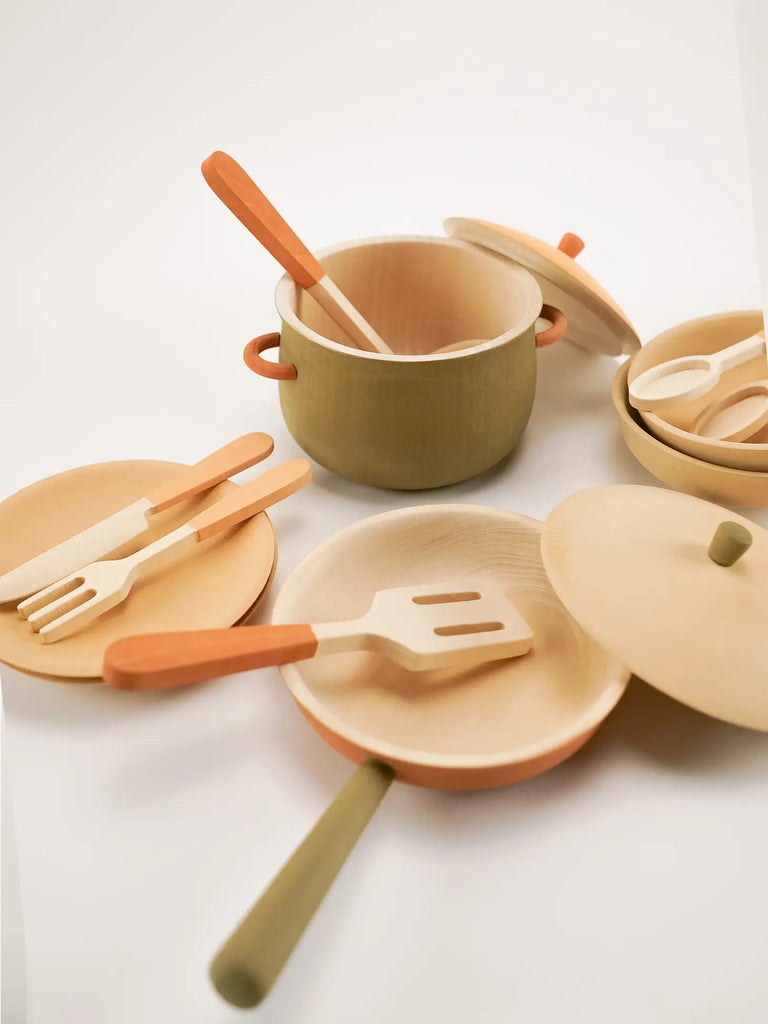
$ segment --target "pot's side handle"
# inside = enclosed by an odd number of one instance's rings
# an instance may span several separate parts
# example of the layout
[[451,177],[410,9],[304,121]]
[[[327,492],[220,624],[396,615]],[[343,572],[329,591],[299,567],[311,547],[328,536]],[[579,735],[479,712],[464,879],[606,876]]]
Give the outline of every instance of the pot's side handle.
[[261,354],[265,350],[278,347],[280,343],[280,334],[276,331],[253,339],[246,346],[243,353],[244,360],[249,369],[263,377],[283,381],[296,379],[297,375],[296,367],[290,363],[271,362],[263,358]]
[[544,303],[541,310],[540,316],[550,321],[552,326],[544,331],[537,333],[535,338],[537,347],[545,347],[559,340],[565,335],[567,328],[567,319],[564,313],[553,306]]

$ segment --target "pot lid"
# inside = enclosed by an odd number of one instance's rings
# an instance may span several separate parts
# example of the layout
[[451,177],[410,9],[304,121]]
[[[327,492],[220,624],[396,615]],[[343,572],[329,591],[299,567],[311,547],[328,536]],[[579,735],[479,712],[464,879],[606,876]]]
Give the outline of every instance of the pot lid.
[[568,320],[567,339],[588,350],[607,355],[631,354],[640,348],[639,338],[626,316],[610,296],[574,259],[584,247],[582,240],[574,234],[565,233],[557,248],[530,235],[496,224],[469,218],[449,218],[444,223],[445,232],[451,237],[480,246],[522,265],[536,277],[541,289],[544,302],[562,310]]
[[746,519],[709,502],[678,492],[638,484],[599,487],[572,495],[556,507],[546,521],[542,536],[542,556],[550,580],[560,599],[586,632],[642,679],[668,695],[704,713],[735,724],[768,732],[768,531]]

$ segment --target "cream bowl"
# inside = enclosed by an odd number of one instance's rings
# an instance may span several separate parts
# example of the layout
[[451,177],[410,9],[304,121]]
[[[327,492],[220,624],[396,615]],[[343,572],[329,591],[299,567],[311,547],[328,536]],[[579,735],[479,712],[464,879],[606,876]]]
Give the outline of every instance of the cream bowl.
[[664,443],[649,432],[637,411],[630,406],[628,392],[628,376],[634,358],[621,366],[614,379],[612,390],[612,400],[617,413],[621,434],[627,446],[638,462],[655,477],[675,489],[730,507],[759,508],[768,506],[768,472],[751,471],[718,465],[695,458]]
[[[766,378],[766,356],[763,354],[723,374],[714,389],[698,399],[654,413],[643,411],[638,414],[649,431],[660,441],[698,460],[735,469],[768,472],[768,427],[763,428],[749,442],[730,442],[701,437],[691,431],[695,420],[704,408],[742,384]],[[711,354],[755,333],[763,328],[763,314],[758,310],[716,314],[688,321],[664,332],[645,345],[630,361],[628,379],[630,383],[643,372],[670,359],[697,354]]]

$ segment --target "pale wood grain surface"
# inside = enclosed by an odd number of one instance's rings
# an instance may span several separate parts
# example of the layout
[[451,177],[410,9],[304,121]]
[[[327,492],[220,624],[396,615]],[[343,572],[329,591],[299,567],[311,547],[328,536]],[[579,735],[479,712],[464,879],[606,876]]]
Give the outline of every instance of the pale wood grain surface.
[[622,665],[596,646],[562,606],[545,575],[539,552],[540,523],[506,511],[454,505],[396,511],[355,524],[318,548],[293,573],[280,592],[273,621],[324,621],[360,617],[381,588],[414,585],[426,578],[454,577],[476,582],[479,591],[486,581],[503,590],[534,631],[534,648],[522,657],[467,669],[412,672],[373,652],[342,653],[282,668],[282,673],[296,700],[317,723],[346,742],[357,760],[373,755],[394,765],[400,777],[440,786],[491,785],[509,781],[541,755],[556,750],[597,725],[620,697],[628,676]]
[[[735,724],[768,731],[768,660],[764,643],[768,618],[768,532],[749,520],[698,498],[654,487],[618,485],[587,490],[570,496],[557,506],[545,521],[542,544],[543,559],[552,584],[568,610],[597,641],[652,686],[700,711]],[[709,546],[721,522],[728,520],[751,532],[752,545],[733,566],[718,565],[708,554]]]

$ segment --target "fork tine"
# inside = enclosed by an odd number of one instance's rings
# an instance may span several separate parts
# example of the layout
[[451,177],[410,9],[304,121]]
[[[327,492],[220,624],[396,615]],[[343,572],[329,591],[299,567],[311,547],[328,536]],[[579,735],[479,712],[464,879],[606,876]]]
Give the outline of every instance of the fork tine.
[[95,596],[96,592],[83,583],[75,589],[64,593],[61,597],[46,604],[33,613],[28,615],[27,620],[33,631],[38,632],[49,623],[72,611],[80,608]]
[[109,595],[105,598],[100,598],[96,592],[91,590],[86,601],[71,608],[41,627],[38,634],[44,643],[51,643],[66,637],[78,631],[118,603],[120,599],[114,595]]
[[73,575],[60,580],[30,596],[17,606],[17,612],[22,619],[27,620],[35,612],[53,602],[75,591],[85,584],[85,579],[83,575]]

